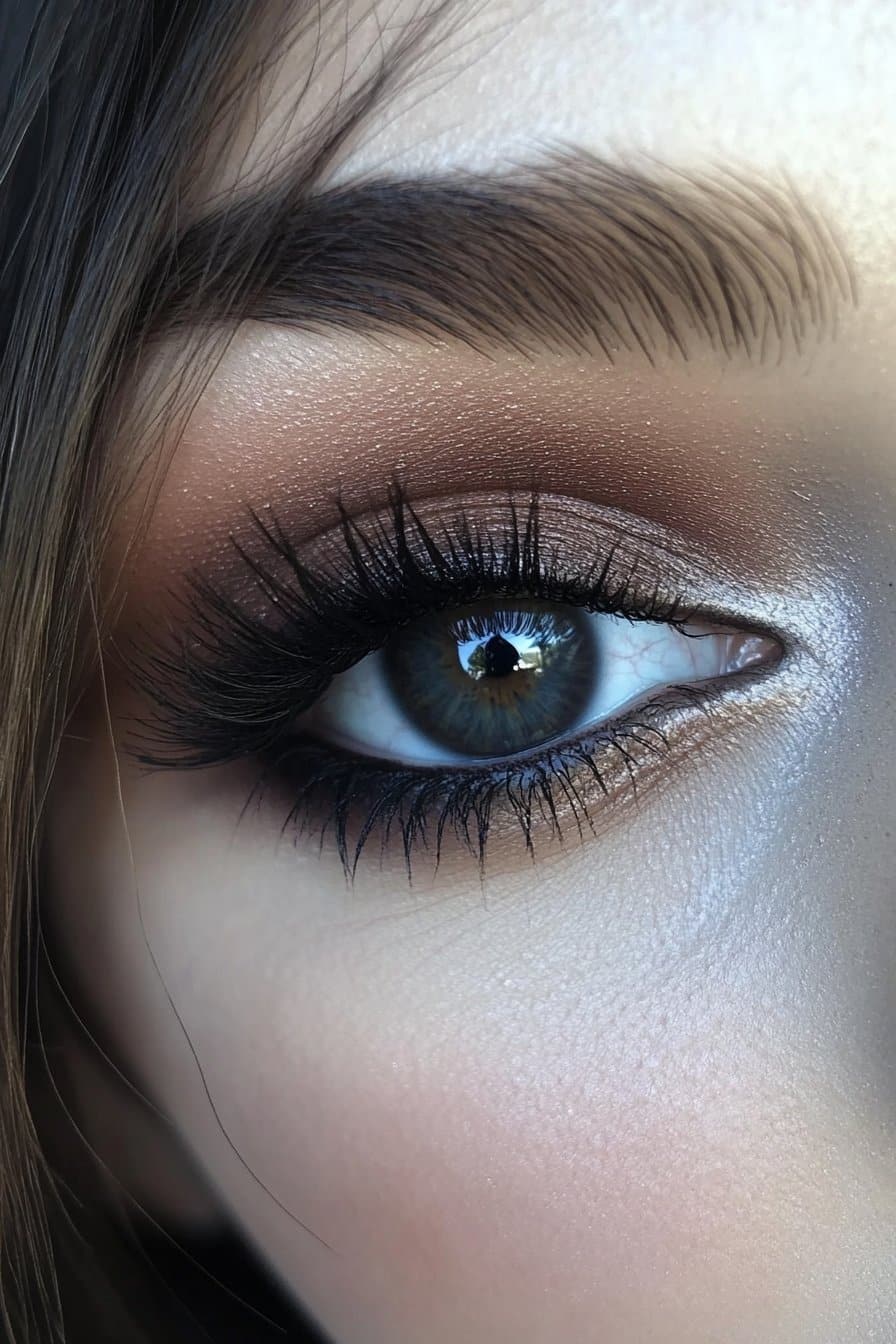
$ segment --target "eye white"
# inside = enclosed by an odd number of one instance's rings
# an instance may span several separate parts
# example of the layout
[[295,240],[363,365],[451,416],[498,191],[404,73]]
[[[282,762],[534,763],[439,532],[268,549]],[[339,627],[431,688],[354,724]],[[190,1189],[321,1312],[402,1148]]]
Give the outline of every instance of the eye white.
[[[602,724],[652,692],[671,685],[702,683],[740,670],[764,659],[771,643],[759,635],[694,625],[685,632],[669,624],[643,621],[633,622],[624,617],[593,612],[585,618],[592,623],[600,658],[591,695],[582,713],[562,734],[570,739]],[[489,759],[456,753],[432,741],[408,719],[388,681],[383,653],[378,649],[335,678],[320,700],[296,722],[297,729],[358,755],[424,767],[467,765]]]

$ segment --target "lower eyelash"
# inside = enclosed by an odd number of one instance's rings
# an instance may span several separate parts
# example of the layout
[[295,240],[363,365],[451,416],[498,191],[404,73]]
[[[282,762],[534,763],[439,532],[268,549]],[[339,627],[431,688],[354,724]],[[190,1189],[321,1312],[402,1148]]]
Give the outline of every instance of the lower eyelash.
[[573,742],[562,742],[540,753],[478,769],[426,770],[354,756],[310,739],[292,741],[267,760],[246,807],[272,788],[289,791],[292,799],[282,832],[317,833],[322,849],[330,837],[348,881],[353,881],[363,852],[378,838],[381,862],[397,837],[410,883],[413,859],[428,853],[437,869],[448,837],[454,839],[484,867],[488,841],[497,822],[514,822],[528,852],[534,854],[536,829],[550,839],[562,840],[567,823],[578,837],[595,830],[597,812],[625,789],[637,795],[643,772],[674,750],[671,735],[677,718],[707,715],[732,684],[757,677],[756,669],[726,677],[724,683],[669,687],[627,716]]

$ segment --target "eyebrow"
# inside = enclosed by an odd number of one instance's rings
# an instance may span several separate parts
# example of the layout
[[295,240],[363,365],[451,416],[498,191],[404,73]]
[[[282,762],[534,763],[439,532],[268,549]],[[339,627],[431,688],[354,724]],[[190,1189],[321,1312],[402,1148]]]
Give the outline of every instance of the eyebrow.
[[486,352],[496,346],[524,352],[601,353],[613,361],[624,351],[641,351],[653,364],[665,353],[689,359],[699,344],[757,362],[779,360],[814,340],[834,337],[841,308],[857,304],[856,280],[846,253],[822,214],[806,202],[785,174],[768,177],[724,167],[687,172],[652,161],[619,164],[575,150],[559,150],[532,164],[491,173],[458,172],[432,177],[372,179],[315,192],[272,186],[221,206],[187,226],[149,279],[142,302],[153,329],[167,331],[245,319],[296,326],[317,332],[407,332],[430,340],[455,339]]

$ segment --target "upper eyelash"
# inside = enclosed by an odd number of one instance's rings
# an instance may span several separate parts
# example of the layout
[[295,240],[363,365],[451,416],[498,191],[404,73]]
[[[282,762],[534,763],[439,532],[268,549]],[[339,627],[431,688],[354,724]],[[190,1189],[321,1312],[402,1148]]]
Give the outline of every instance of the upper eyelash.
[[201,768],[274,748],[294,718],[321,696],[331,678],[386,641],[397,627],[432,611],[489,597],[521,595],[571,603],[595,611],[682,626],[693,620],[699,609],[654,584],[640,585],[637,560],[617,569],[618,547],[612,544],[584,573],[571,572],[556,547],[542,543],[538,494],[532,493],[522,512],[512,499],[498,537],[461,508],[451,515],[452,527],[436,537],[397,485],[391,492],[386,517],[359,522],[340,506],[340,533],[345,566],[306,566],[273,513],[267,520],[250,511],[261,552],[257,555],[233,538],[232,542],[265,599],[265,611],[258,615],[201,574],[191,576],[186,604],[186,634],[181,640],[132,646],[127,656],[132,679],[155,706],[155,717],[134,736],[134,755],[147,765]]

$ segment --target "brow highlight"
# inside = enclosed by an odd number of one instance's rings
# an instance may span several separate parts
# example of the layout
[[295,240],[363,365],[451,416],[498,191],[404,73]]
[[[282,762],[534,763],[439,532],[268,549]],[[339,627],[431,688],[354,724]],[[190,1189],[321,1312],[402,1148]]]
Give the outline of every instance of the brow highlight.
[[564,148],[535,164],[499,173],[457,173],[412,179],[382,178],[316,191],[263,191],[225,206],[185,228],[165,268],[150,277],[154,327],[165,330],[246,319],[289,325],[318,332],[405,332],[435,340],[449,338],[485,351],[497,346],[524,352],[602,353],[610,360],[635,349],[653,363],[665,353],[689,359],[698,344],[763,363],[836,334],[839,312],[857,302],[856,282],[847,255],[824,218],[783,174],[774,179],[724,167],[691,173],[655,163],[621,164]]

